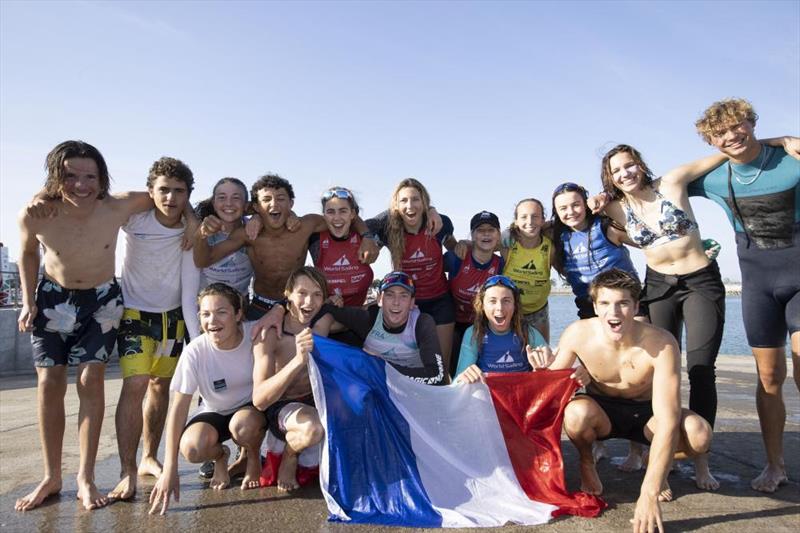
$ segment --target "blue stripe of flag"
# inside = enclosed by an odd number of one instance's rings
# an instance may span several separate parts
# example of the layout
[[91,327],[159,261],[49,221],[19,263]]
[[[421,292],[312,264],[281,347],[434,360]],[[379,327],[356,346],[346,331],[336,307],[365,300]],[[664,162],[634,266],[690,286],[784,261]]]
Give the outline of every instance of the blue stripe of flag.
[[434,508],[422,484],[411,443],[409,426],[392,401],[387,387],[384,362],[376,357],[365,355],[362,351],[316,335],[313,356],[321,375],[327,411],[326,424],[329,462],[327,490],[353,522],[418,527],[441,527],[442,517]]

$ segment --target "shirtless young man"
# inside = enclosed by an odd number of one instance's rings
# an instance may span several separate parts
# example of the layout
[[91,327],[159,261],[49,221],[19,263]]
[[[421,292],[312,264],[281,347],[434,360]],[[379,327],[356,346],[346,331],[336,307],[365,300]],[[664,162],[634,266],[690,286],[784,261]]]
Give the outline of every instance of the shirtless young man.
[[563,369],[572,367],[577,357],[590,374],[591,380],[584,395],[577,395],[565,409],[564,427],[568,436],[578,450],[580,457],[581,490],[591,494],[602,494],[603,487],[595,467],[591,446],[597,439],[622,438],[650,445],[649,460],[632,521],[634,531],[653,531],[655,526],[664,531],[659,501],[671,499],[667,476],[676,450],[691,456],[707,452],[712,436],[711,426],[701,417],[688,409],[681,409],[680,392],[680,355],[677,343],[673,336],[663,329],[635,320],[641,289],[639,281],[628,273],[617,269],[612,269],[596,276],[591,285],[590,292],[597,317],[572,323],[562,335],[555,360],[547,347],[533,350],[531,358],[535,368]]
[[[125,307],[118,335],[118,349],[123,377],[123,383],[115,416],[117,441],[121,466],[120,482],[109,494],[110,499],[128,500],[135,495],[138,475],[161,476],[162,467],[156,458],[167,414],[170,382],[187,335],[181,307],[181,283],[182,261],[192,261],[191,254],[182,250],[185,233],[192,234],[195,220],[188,201],[194,182],[192,171],[180,160],[164,156],[153,164],[147,177],[147,189],[155,207],[130,219],[123,227],[126,249],[121,278]],[[143,442],[142,460],[137,469],[136,454],[140,438]],[[141,403],[147,397],[143,410]]]
[[[252,205],[262,224],[262,229],[255,240],[247,241],[245,228],[239,228],[230,234],[228,239],[210,248],[205,258],[195,256],[197,265],[202,268],[210,265],[243,246],[248,246],[248,252],[254,271],[253,295],[247,311],[247,320],[257,320],[283,298],[283,291],[290,274],[305,264],[310,235],[328,229],[324,217],[316,214],[301,216],[299,229],[290,232],[285,225],[291,213],[295,197],[292,185],[285,179],[273,174],[268,174],[259,178],[251,189]],[[377,258],[378,247],[373,239],[363,239],[359,255],[363,263],[371,263]],[[357,217],[353,225],[360,234],[367,235],[367,225]]]
[[755,137],[754,130],[758,117],[750,103],[741,99],[728,99],[713,103],[696,123],[697,130],[705,141],[729,157],[730,161],[689,184],[689,194],[703,196],[716,202],[722,207],[734,228],[742,280],[742,309],[746,335],[757,364],[758,378],[756,402],[768,464],[751,483],[752,489],[772,493],[787,479],[783,456],[783,433],[786,416],[782,387],[787,375],[786,339],[789,334],[795,385],[800,388],[800,267],[800,183],[800,139],[787,137],[779,147],[774,145],[775,140],[761,141]]
[[[354,338],[366,353],[381,358],[393,366],[400,373],[416,381],[430,385],[442,385],[448,383],[434,318],[420,311],[415,305],[415,283],[407,273],[397,271],[389,273],[381,280],[377,304],[366,307],[338,307],[327,302],[322,308],[325,317],[333,317],[332,328],[345,327],[353,333]],[[276,306],[259,322],[264,328],[268,328],[280,338],[281,333],[278,329],[285,312],[281,306]]]
[[313,400],[307,365],[309,354],[313,348],[312,332],[326,337],[332,320],[328,314],[312,325],[312,321],[318,313],[327,297],[327,283],[322,273],[313,267],[301,267],[291,273],[285,287],[285,295],[288,300],[288,311],[281,326],[283,334],[279,340],[275,328],[267,330],[266,339],[254,344],[253,403],[257,409],[265,411],[270,430],[279,438],[286,442],[283,452],[277,478],[278,490],[290,491],[299,487],[296,476],[299,453],[321,441],[324,434]]
[[[20,267],[23,303],[19,318],[20,331],[32,331],[33,356],[38,376],[38,415],[44,462],[44,479],[32,492],[16,501],[15,510],[23,511],[35,508],[47,497],[58,493],[62,486],[61,458],[65,420],[64,400],[67,384],[67,365],[78,365],[79,427],[80,460],[77,478],[78,496],[86,509],[102,508],[109,500],[99,492],[94,483],[94,468],[104,411],[104,377],[105,365],[116,341],[117,330],[123,309],[121,291],[114,278],[116,241],[119,229],[132,214],[147,209],[153,203],[145,193],[109,196],[109,174],[103,157],[95,147],[81,141],[65,141],[54,148],[47,156],[47,177],[44,193],[54,217],[36,218],[24,210],[19,217],[22,248]],[[37,279],[40,263],[40,245],[44,250],[44,276],[37,288]]]

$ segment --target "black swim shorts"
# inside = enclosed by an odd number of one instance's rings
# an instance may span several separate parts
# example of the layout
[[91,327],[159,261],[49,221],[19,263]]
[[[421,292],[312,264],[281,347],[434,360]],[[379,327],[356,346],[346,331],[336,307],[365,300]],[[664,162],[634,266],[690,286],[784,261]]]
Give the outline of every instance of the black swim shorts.
[[278,400],[267,408],[265,412],[269,428],[276,437],[285,442],[286,433],[284,423],[280,416],[281,410],[287,405],[295,403],[304,404],[312,407],[316,407],[314,401],[313,395],[309,395],[304,397],[295,399],[286,399]]
[[611,423],[611,430],[608,435],[600,438],[602,440],[613,438],[620,438],[649,445],[650,441],[644,436],[644,428],[653,415],[652,401],[641,401],[611,397],[590,393],[585,394],[594,400],[607,415]]
[[106,363],[116,343],[117,332],[124,308],[121,290],[115,279],[91,289],[67,289],[44,277],[37,286],[36,297],[37,314],[34,319],[31,339],[34,364],[38,367],[51,367],[57,365],[77,365],[85,363]]

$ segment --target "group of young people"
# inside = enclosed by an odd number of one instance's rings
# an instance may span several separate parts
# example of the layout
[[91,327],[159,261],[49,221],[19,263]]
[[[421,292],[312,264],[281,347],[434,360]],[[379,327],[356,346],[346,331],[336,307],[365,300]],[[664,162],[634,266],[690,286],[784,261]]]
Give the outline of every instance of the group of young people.
[[[592,197],[584,186],[567,181],[553,191],[549,223],[541,200],[526,198],[517,203],[507,232],[492,211],[478,212],[470,222],[471,240],[457,242],[450,219],[433,208],[426,188],[417,179],[404,179],[394,188],[388,210],[365,222],[351,190],[335,186],[321,195],[321,214],[294,215],[292,184],[277,175],[262,175],[249,190],[236,178],[223,178],[194,210],[188,201],[195,181],[189,167],[175,158],[161,158],[149,169],[147,192],[110,195],[108,169],[98,149],[79,141],[65,141],[48,154],[46,186],[20,215],[23,304],[19,328],[31,331],[39,388],[39,418],[45,470],[43,482],[15,505],[18,510],[32,509],[60,490],[66,365],[77,365],[81,454],[77,493],[87,510],[134,496],[139,475],[157,476],[151,511],[166,510],[171,495],[178,492],[177,456],[198,463],[213,461],[212,488],[225,488],[233,476],[243,474],[242,489],[259,486],[261,444],[267,430],[285,442],[277,479],[280,490],[296,488],[298,456],[324,438],[311,393],[306,364],[316,335],[330,336],[386,360],[402,374],[429,385],[472,384],[488,372],[518,372],[580,365],[573,376],[587,388],[566,407],[564,429],[580,453],[581,489],[597,495],[603,490],[594,464],[602,453],[595,441],[618,437],[634,442],[626,467],[641,467],[642,445],[650,445],[647,471],[635,513],[635,527],[661,524],[659,501],[672,497],[665,479],[677,449],[695,458],[697,486],[711,490],[719,487],[707,465],[717,403],[714,367],[724,325],[724,290],[713,254],[705,249],[688,197],[701,194],[720,203],[734,227],[742,272],[744,325],[759,368],[757,403],[768,463],[752,486],[771,493],[786,479],[782,453],[784,410],[781,389],[786,373],[785,338],[789,333],[796,383],[800,362],[800,248],[800,140],[788,137],[758,141],[753,131],[758,117],[745,100],[724,100],[709,107],[697,123],[698,132],[721,153],[678,167],[656,179],[636,149],[620,144],[603,157],[601,174],[603,192]],[[103,369],[116,343],[124,380],[115,417],[122,479],[106,496],[94,484],[94,465],[104,408]],[[550,351],[548,304],[552,268],[572,285],[578,317]],[[382,247],[388,247],[394,271],[382,278],[376,305],[364,305],[374,275],[370,266]],[[680,409],[680,344],[684,326],[690,391],[689,409]],[[642,290],[627,248],[641,248],[648,266]],[[114,277],[116,238],[122,228],[126,250],[119,285]],[[155,458],[165,424],[167,429],[164,465]],[[238,457],[230,464],[229,438],[239,446]],[[189,419],[193,394],[200,393],[200,406]],[[45,273],[37,286],[42,247]],[[136,453],[142,439],[142,458],[137,466]],[[304,266],[309,251],[315,267]]]

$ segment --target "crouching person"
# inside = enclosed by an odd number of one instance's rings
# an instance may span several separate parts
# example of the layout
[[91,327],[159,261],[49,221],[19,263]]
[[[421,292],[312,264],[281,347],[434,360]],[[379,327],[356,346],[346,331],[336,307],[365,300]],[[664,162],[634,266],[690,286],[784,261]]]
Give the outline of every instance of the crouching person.
[[267,331],[265,340],[256,344],[254,348],[255,356],[253,402],[257,408],[265,410],[271,432],[285,443],[277,476],[278,491],[288,492],[298,488],[297,469],[299,456],[302,451],[319,443],[325,434],[315,406],[308,371],[308,359],[313,347],[313,334],[327,336],[332,322],[330,314],[317,319],[323,303],[328,297],[326,280],[320,271],[312,267],[301,267],[291,274],[285,286],[287,312],[279,326],[281,333],[280,339],[275,328],[271,328]]
[[[241,295],[237,290],[221,283],[213,283],[202,291],[198,297],[200,325],[203,333],[186,347],[178,363],[170,388],[174,393],[167,420],[167,433],[164,468],[151,494],[151,512],[166,512],[171,494],[179,501],[178,450],[190,463],[202,463],[209,460],[215,461],[214,475],[209,485],[214,489],[220,490],[229,486],[231,476],[244,473],[241,489],[258,488],[260,472],[260,447],[264,437],[267,424],[265,415],[252,405],[253,379],[253,354],[250,325],[242,322],[243,313]],[[228,467],[230,450],[223,443],[230,438],[242,448],[244,459]],[[199,392],[203,400],[198,412],[186,423],[194,392]]]
[[558,353],[554,360],[548,348],[537,348],[530,357],[534,368],[562,369],[571,367],[577,358],[592,376],[584,394],[577,395],[565,409],[564,429],[580,455],[581,490],[593,494],[601,494],[603,489],[592,454],[592,446],[595,441],[611,438],[622,438],[650,445],[649,460],[632,521],[634,531],[664,531],[660,502],[671,499],[672,495],[666,479],[676,451],[692,457],[706,452],[710,447],[712,432],[710,425],[696,413],[681,407],[680,394],[680,353],[676,340],[668,331],[634,319],[638,309],[641,284],[632,274],[613,268],[596,276],[589,289],[597,317],[575,322],[567,328],[560,338]]

